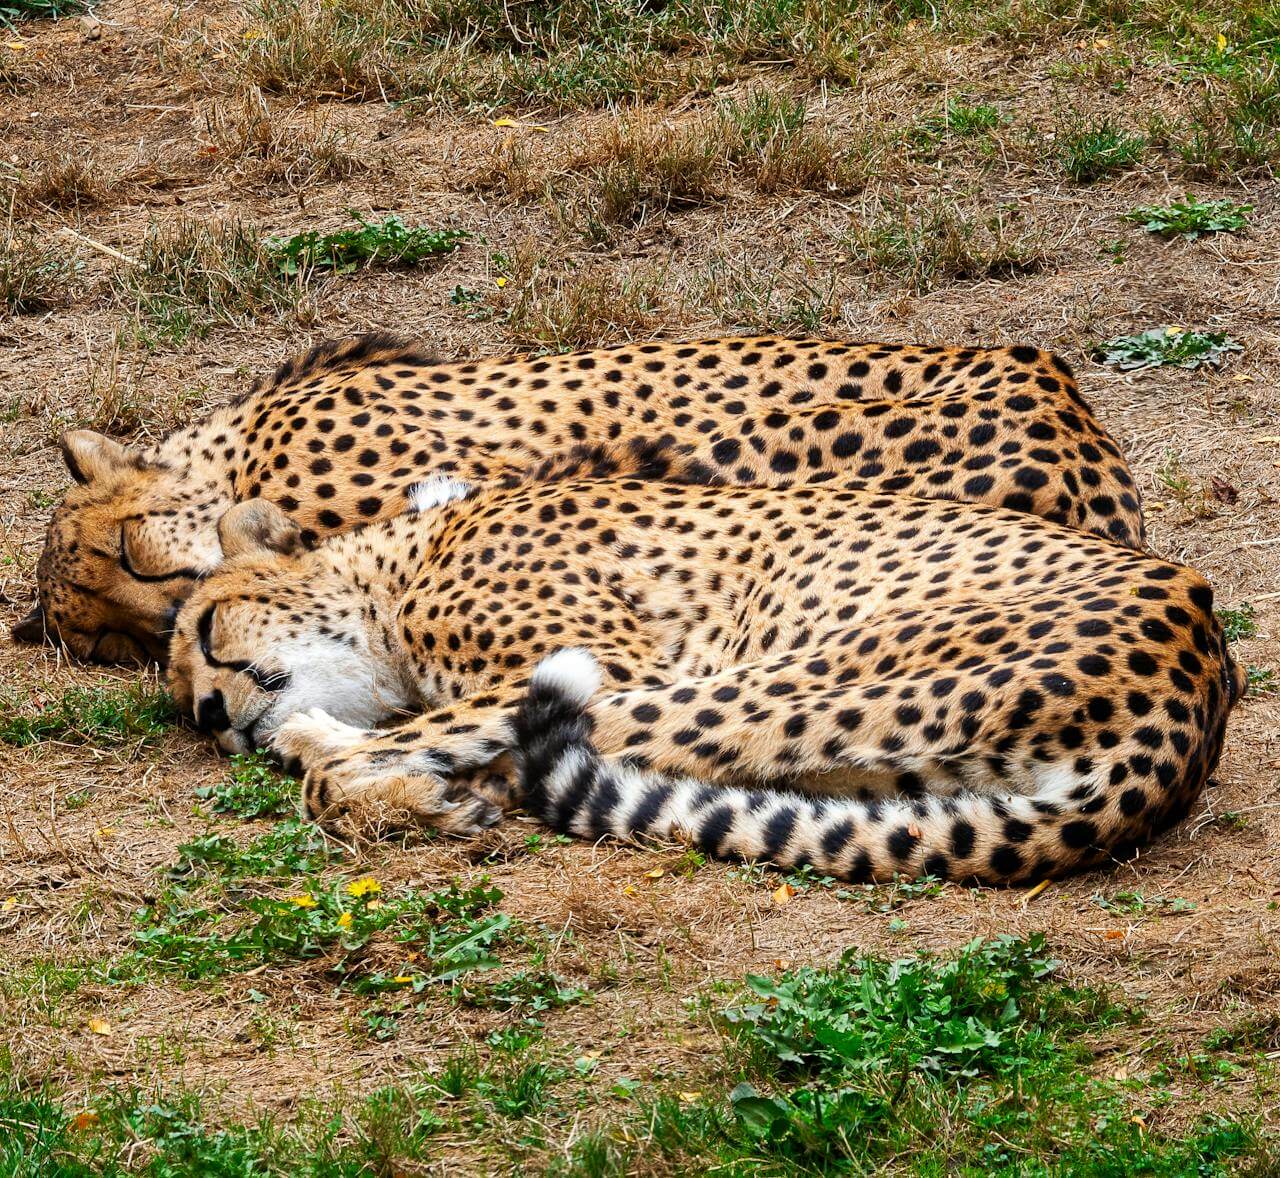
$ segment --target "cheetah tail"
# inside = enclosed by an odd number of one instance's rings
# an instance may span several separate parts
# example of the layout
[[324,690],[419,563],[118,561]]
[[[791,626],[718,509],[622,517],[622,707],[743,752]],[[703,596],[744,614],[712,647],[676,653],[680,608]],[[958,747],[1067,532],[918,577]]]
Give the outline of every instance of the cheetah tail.
[[[1073,870],[1096,858],[1083,845],[1073,854],[1062,845],[1064,820],[1037,798],[972,793],[946,797],[865,801],[840,797],[813,797],[782,789],[746,790],[638,768],[618,758],[602,758],[592,742],[593,723],[586,706],[600,686],[600,673],[591,655],[576,649],[557,652],[541,661],[512,721],[521,803],[526,811],[559,832],[594,840],[607,835],[623,839],[668,839],[686,843],[717,857],[764,861],[785,869],[808,866],[834,878],[856,883],[927,874],[985,884],[1027,883]],[[1001,856],[1012,828],[1020,830],[1020,854],[1006,863]]]

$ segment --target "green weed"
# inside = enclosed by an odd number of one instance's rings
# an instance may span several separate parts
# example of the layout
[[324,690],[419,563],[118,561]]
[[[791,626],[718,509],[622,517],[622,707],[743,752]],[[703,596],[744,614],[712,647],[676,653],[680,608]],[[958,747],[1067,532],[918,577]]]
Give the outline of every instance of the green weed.
[[1127,132],[1111,119],[1103,119],[1100,123],[1069,126],[1059,130],[1056,140],[1059,164],[1067,176],[1079,183],[1088,183],[1131,166],[1141,160],[1147,142],[1142,136]]
[[228,835],[212,834],[199,837],[178,848],[179,860],[168,872],[173,879],[211,879],[227,882],[247,879],[288,881],[297,876],[315,876],[331,863],[336,857],[316,825],[296,819],[289,819],[277,824],[269,831],[244,845]]
[[36,711],[12,694],[0,695],[0,743],[22,747],[48,741],[115,747],[128,744],[153,745],[164,735],[177,719],[176,707],[167,692],[141,684],[132,684],[126,687],[71,688]]
[[836,889],[836,898],[861,900],[868,912],[883,913],[892,912],[915,900],[932,899],[940,895],[946,886],[944,882],[931,876],[926,875],[918,878],[896,878],[892,884],[878,885],[863,885],[853,889]]
[[109,1088],[97,1094],[90,1107],[65,1104],[48,1091],[7,1079],[0,1086],[0,1173],[16,1176],[56,1175],[60,1178],[116,1178],[142,1173],[158,1178],[198,1175],[210,1178],[285,1178],[292,1175],[349,1175],[396,1172],[387,1159],[416,1168],[434,1154],[431,1138],[441,1123],[430,1110],[437,1102],[435,1089],[411,1083],[400,1089],[382,1089],[348,1108],[310,1108],[304,1103],[296,1125],[280,1126],[265,1117],[253,1124],[229,1123],[222,1117],[205,1113],[196,1094]]
[[5,0],[0,5],[0,26],[13,28],[18,20],[31,20],[54,19],[84,12],[88,6],[87,0]]
[[1168,898],[1161,895],[1149,895],[1139,892],[1121,890],[1106,896],[1095,893],[1091,899],[1094,904],[1105,911],[1126,916],[1177,915],[1193,912],[1197,909],[1195,903],[1179,897]]
[[[518,925],[497,908],[503,894],[483,882],[467,887],[454,884],[428,893],[407,887],[388,894],[374,878],[349,879],[326,873],[340,863],[340,854],[311,823],[289,818],[247,842],[227,834],[209,833],[181,846],[167,885],[137,914],[133,949],[106,971],[108,979],[122,983],[158,973],[201,979],[284,961],[322,961],[325,972],[353,992],[404,1001],[449,984],[454,1001],[517,1012],[527,1020],[586,998],[586,991],[539,967],[544,951],[535,931]],[[530,968],[494,974],[491,982],[471,977],[477,971],[496,971],[501,963],[495,952],[502,946],[532,948]],[[262,767],[251,764],[251,782]]]
[[1188,196],[1167,206],[1139,206],[1126,215],[1126,219],[1140,225],[1148,231],[1170,237],[1180,235],[1189,240],[1194,240],[1201,236],[1221,232],[1237,232],[1245,228],[1252,205],[1238,203],[1228,199],[1203,201],[1193,196]]
[[198,797],[211,801],[213,809],[218,812],[233,814],[246,820],[277,815],[291,808],[296,790],[296,781],[279,773],[272,760],[261,752],[232,755],[227,780],[216,785],[199,787],[195,792]]
[[329,232],[311,230],[286,238],[269,238],[265,248],[282,275],[290,277],[327,269],[335,273],[349,273],[359,268],[413,266],[452,252],[469,235],[461,230],[433,230],[422,227],[408,228],[398,216],[389,215],[380,222],[369,221],[353,210],[347,210],[357,225]]
[[1041,936],[972,943],[948,960],[927,955],[891,961],[850,952],[829,969],[803,968],[772,978],[747,978],[748,995],[722,1010],[729,1077],[740,1079],[725,1101],[699,1095],[643,1101],[631,1121],[591,1137],[566,1173],[625,1173],[641,1154],[658,1171],[745,1173],[869,1173],[1035,1175],[1227,1175],[1237,1157],[1269,1157],[1256,1125],[1224,1117],[1204,1117],[1184,1138],[1148,1128],[1120,1085],[1091,1078],[1087,1033],[1130,1018],[1100,994],[1059,982]]
[[1246,691],[1250,694],[1256,696],[1268,696],[1280,692],[1280,674],[1274,668],[1254,665],[1249,665],[1245,667],[1246,679]]
[[1228,354],[1244,350],[1239,344],[1223,332],[1189,331],[1180,327],[1163,327],[1114,338],[1099,345],[1094,354],[1103,363],[1125,370],[1140,370],[1162,366],[1172,366],[1195,369],[1205,365],[1218,368]]
[[1228,642],[1235,642],[1254,637],[1259,633],[1254,607],[1250,602],[1244,602],[1236,608],[1219,608],[1214,611],[1222,627],[1224,636]]
[[[231,840],[217,835],[184,846],[177,874],[211,878],[219,887],[199,892],[175,884],[139,913],[134,951],[114,970],[114,976],[125,981],[141,970],[171,972],[197,979],[283,960],[326,959],[329,972],[350,982],[358,992],[420,991],[428,985],[451,980],[469,971],[499,964],[488,950],[510,927],[509,917],[492,911],[502,893],[480,887],[460,891],[456,886],[428,894],[406,889],[394,896],[382,898],[380,887],[339,880],[284,897],[262,894],[262,884],[316,874],[329,858],[316,833],[303,823],[291,822],[240,851]],[[365,962],[360,952],[376,933],[385,932],[401,947],[401,961],[412,943],[416,965],[393,971],[380,970]],[[259,886],[251,889],[227,886],[251,879]]]

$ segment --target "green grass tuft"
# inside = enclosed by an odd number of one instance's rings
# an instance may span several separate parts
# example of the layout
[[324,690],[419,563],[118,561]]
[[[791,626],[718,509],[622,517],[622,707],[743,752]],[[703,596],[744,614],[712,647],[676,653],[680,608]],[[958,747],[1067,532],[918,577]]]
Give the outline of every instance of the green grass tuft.
[[12,695],[0,696],[0,743],[22,747],[48,741],[116,747],[132,743],[153,744],[176,722],[177,715],[173,700],[165,691],[139,684],[132,684],[126,687],[70,688],[60,697],[35,711]]
[[1063,172],[1078,183],[1089,183],[1134,165],[1141,159],[1146,147],[1146,138],[1125,131],[1111,119],[1104,119],[1097,123],[1078,125],[1060,130],[1057,137],[1058,159]]

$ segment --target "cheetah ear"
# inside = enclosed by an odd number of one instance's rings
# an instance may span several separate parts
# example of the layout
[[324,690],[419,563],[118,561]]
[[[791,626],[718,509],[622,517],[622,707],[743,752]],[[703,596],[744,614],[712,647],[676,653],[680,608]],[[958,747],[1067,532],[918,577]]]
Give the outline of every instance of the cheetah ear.
[[61,442],[61,450],[70,474],[77,483],[84,485],[128,468],[137,469],[139,464],[121,443],[92,430],[73,430],[64,433]]
[[247,555],[263,555],[270,553],[290,555],[304,548],[300,526],[276,504],[265,499],[255,498],[238,503],[221,516],[217,526],[218,537],[225,557],[229,558]]
[[31,611],[12,627],[11,633],[14,641],[23,643],[36,644],[44,642],[46,633],[45,616],[41,605],[37,604]]

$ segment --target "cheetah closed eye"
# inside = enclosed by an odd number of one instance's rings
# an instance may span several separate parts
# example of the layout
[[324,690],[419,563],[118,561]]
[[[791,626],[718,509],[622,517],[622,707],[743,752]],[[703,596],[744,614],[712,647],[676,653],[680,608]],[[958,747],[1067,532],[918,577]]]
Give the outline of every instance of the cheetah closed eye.
[[[169,677],[175,696],[227,750],[270,744],[302,760],[306,810],[324,821],[355,811],[405,817],[465,834],[494,818],[491,806],[466,788],[466,773],[519,756],[526,808],[557,828],[590,837],[680,834],[713,852],[813,865],[848,880],[917,872],[997,883],[1037,880],[1125,855],[1185,816],[1218,760],[1229,711],[1243,687],[1212,611],[1212,590],[1195,571],[1005,508],[867,493],[858,483],[767,489],[572,478],[420,497],[425,510],[300,548],[283,513],[262,502],[239,505],[220,524],[236,555],[198,586],[177,619]],[[540,659],[566,648],[549,668],[529,682]]]

